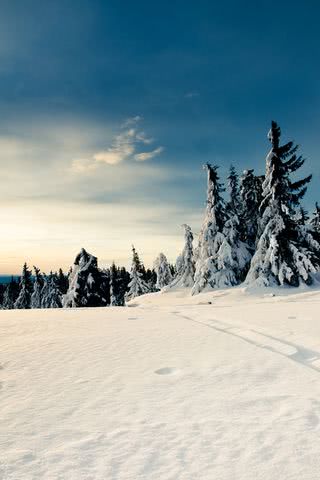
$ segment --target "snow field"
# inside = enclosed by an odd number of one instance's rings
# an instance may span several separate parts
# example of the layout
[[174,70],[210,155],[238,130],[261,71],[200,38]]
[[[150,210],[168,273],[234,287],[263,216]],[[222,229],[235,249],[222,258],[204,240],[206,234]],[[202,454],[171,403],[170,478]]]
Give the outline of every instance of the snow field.
[[319,316],[320,292],[310,291],[287,295],[248,294],[242,289],[232,289],[190,297],[183,291],[153,294],[133,299],[131,308],[114,308],[14,311],[0,311],[0,480],[79,480],[195,480],[254,480],[271,478],[315,480],[320,470],[320,327]]

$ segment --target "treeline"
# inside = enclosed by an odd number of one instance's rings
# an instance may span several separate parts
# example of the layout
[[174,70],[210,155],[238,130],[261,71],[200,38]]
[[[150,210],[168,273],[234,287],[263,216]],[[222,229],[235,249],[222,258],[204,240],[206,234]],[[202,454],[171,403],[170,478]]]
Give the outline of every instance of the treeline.
[[[33,277],[28,265],[24,265],[19,284],[13,278],[4,291],[0,291],[2,308],[60,308],[109,306],[121,306],[140,295],[165,289],[191,288],[192,295],[216,288],[232,287],[243,283],[250,286],[285,286],[296,287],[302,284],[310,285],[316,281],[320,268],[320,209],[317,203],[313,212],[310,216],[301,203],[312,175],[296,180],[296,174],[305,162],[297,147],[292,141],[280,145],[281,130],[273,121],[267,136],[272,146],[266,158],[265,175],[256,175],[253,169],[245,170],[240,177],[232,165],[225,188],[218,175],[218,166],[206,164],[207,178],[207,204],[203,223],[195,249],[193,245],[193,234],[189,225],[183,225],[185,233],[184,248],[172,267],[163,253],[159,254],[152,269],[145,269],[134,246],[132,250],[132,264],[130,272],[114,264],[108,269],[99,269],[97,258],[82,249],[67,276],[60,269],[58,273],[42,274],[35,266]],[[228,199],[224,198],[228,189]]]
[[35,267],[31,270],[25,262],[20,279],[12,278],[8,285],[0,285],[0,304],[2,309],[19,309],[88,307],[109,306],[123,306],[125,302],[138,295],[157,291],[172,280],[175,271],[174,266],[169,264],[165,256],[161,253],[155,263],[155,268],[150,269],[145,267],[134,247],[132,251],[133,255],[131,273],[127,271],[125,267],[119,267],[114,263],[107,269],[99,269],[97,258],[83,249],[78,254],[70,271],[66,275],[60,268],[58,272],[52,272],[48,275],[41,273],[39,268]]

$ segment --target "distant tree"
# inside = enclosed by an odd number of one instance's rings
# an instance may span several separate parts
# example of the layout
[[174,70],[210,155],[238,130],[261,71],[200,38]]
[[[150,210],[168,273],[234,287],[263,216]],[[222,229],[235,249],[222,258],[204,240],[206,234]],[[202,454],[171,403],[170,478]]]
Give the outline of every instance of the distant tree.
[[69,275],[64,274],[63,270],[60,268],[57,275],[57,282],[59,290],[61,294],[61,295],[65,295],[67,293],[69,285],[68,276]]
[[32,273],[29,269],[26,262],[23,267],[19,288],[20,288],[18,297],[14,304],[14,308],[19,309],[31,309],[31,297],[33,289],[32,277]]
[[311,179],[311,175],[294,182],[290,179],[290,175],[298,170],[304,164],[304,159],[296,154],[298,147],[291,142],[280,146],[280,127],[273,121],[268,136],[272,146],[266,160],[266,174],[263,186],[263,199],[261,205],[262,218],[261,223],[261,233],[246,281],[250,285],[268,286],[273,285],[283,285],[298,286],[301,282],[309,284],[313,282],[311,274],[316,272],[319,262],[320,246],[307,229],[297,223],[295,217],[297,209],[307,189],[307,185]]
[[175,270],[175,276],[172,282],[169,286],[170,288],[191,287],[194,285],[195,264],[194,263],[193,238],[193,234],[191,229],[189,225],[183,223],[185,243],[182,253],[178,257],[176,261]]
[[142,269],[142,264],[140,260],[139,256],[133,245],[132,250],[133,259],[132,257],[132,265],[130,275],[130,282],[128,285],[129,290],[125,296],[125,301],[127,302],[138,296],[151,292],[150,291],[149,287],[143,278]]
[[15,277],[11,277],[11,280],[7,286],[6,286],[3,297],[2,308],[5,309],[10,310],[8,309],[13,309],[14,307],[15,302],[18,297],[19,293],[19,282],[18,282],[13,278]]
[[43,277],[40,272],[40,269],[35,266],[34,267],[34,275],[33,290],[31,296],[31,308],[34,309],[41,308],[42,304],[42,289],[44,284],[44,280]]
[[62,298],[61,293],[59,287],[59,279],[57,274],[55,274],[51,271],[49,275],[44,277],[44,282],[41,294],[42,298],[41,304],[42,308],[62,308]]
[[166,256],[162,253],[160,253],[156,259],[154,264],[154,268],[156,275],[156,288],[160,290],[164,287],[168,285],[172,282],[172,276],[170,266]]
[[106,273],[98,269],[98,263],[96,257],[88,253],[85,249],[81,249],[75,260],[69,279],[69,289],[64,297],[63,304],[64,307],[92,307],[107,306],[107,296],[109,288],[107,285]]

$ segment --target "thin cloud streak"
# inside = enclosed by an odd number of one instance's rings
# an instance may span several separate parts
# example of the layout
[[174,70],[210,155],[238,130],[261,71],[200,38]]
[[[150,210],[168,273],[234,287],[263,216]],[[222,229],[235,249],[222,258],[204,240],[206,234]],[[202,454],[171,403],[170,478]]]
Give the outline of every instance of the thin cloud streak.
[[81,174],[89,173],[97,169],[99,165],[117,165],[131,159],[138,162],[150,160],[161,153],[163,151],[163,147],[158,147],[150,151],[139,151],[139,148],[154,142],[153,138],[147,136],[145,132],[138,127],[142,119],[139,115],[126,120],[121,127],[121,132],[114,137],[111,143],[111,146],[104,150],[101,150],[93,154],[91,158],[87,159],[75,159],[72,161],[71,170],[76,173]]

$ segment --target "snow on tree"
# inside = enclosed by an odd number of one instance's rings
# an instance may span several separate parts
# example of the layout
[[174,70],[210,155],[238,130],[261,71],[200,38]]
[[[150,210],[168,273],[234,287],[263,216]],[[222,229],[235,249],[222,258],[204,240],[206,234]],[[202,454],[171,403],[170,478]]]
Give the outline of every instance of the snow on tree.
[[226,206],[226,211],[231,210],[229,211],[236,212],[239,216],[241,209],[240,197],[239,180],[238,175],[233,165],[231,165],[229,172],[229,174],[227,178],[228,182],[229,197],[230,197],[229,201]]
[[26,262],[23,267],[22,273],[19,285],[20,289],[18,297],[15,302],[14,307],[16,309],[30,309],[31,305],[31,296],[33,289],[32,277],[32,273],[29,269]]
[[175,270],[176,270],[175,277],[171,284],[170,283],[169,288],[179,288],[184,287],[191,288],[194,284],[194,280],[195,268],[194,263],[193,240],[193,234],[191,229],[189,225],[183,223],[185,243],[182,253],[178,257],[176,261]]
[[226,208],[222,195],[225,190],[219,181],[219,177],[217,171],[218,167],[207,164],[208,181],[206,214],[200,234],[196,264],[195,281],[192,291],[193,295],[202,291],[236,285],[242,281],[248,269],[248,265],[251,255],[247,246],[240,238],[240,222],[237,214],[239,207],[238,193],[234,169],[232,172],[232,181],[229,183],[232,196]]
[[59,280],[58,276],[51,271],[49,276],[44,276],[44,282],[43,287],[41,293],[42,298],[41,307],[44,308],[62,308],[62,298],[61,293],[59,287]]
[[312,217],[310,220],[310,225],[311,225],[313,230],[316,234],[319,239],[320,233],[320,208],[318,204],[319,203],[316,203],[314,212],[312,213]]
[[42,290],[44,282],[43,277],[40,272],[40,269],[34,266],[34,276],[33,289],[31,297],[31,308],[34,309],[41,308],[42,304]]
[[297,211],[295,217],[295,221],[296,221],[298,225],[307,225],[309,220],[309,216],[307,211],[304,207],[300,206]]
[[2,309],[9,310],[14,308],[14,305],[17,298],[19,294],[19,285],[17,281],[12,277],[10,282],[8,284],[4,292],[3,298]]
[[132,252],[133,256],[132,261],[132,265],[130,275],[130,281],[128,285],[129,291],[125,295],[125,301],[128,302],[136,297],[151,292],[148,285],[143,278],[142,267],[139,256],[133,245],[132,245]]
[[170,266],[168,262],[167,257],[162,253],[160,253],[158,257],[156,259],[154,265],[154,269],[156,273],[157,278],[156,283],[156,288],[160,290],[164,287],[168,285],[172,282],[172,276]]
[[273,121],[268,136],[272,147],[266,158],[266,175],[263,184],[263,199],[261,205],[262,216],[261,223],[261,236],[247,276],[246,283],[250,285],[264,286],[281,285],[297,286],[302,282],[309,284],[313,282],[311,273],[315,273],[319,262],[320,247],[307,228],[298,224],[295,220],[296,210],[307,189],[307,185],[311,179],[311,175],[301,180],[292,182],[289,175],[295,172],[304,164],[304,159],[296,154],[298,148],[291,141],[280,147],[280,138],[281,132],[279,126]]
[[262,185],[264,177],[254,175],[254,169],[249,170],[245,170],[240,179],[240,192],[241,218],[243,223],[242,234],[242,240],[248,244],[250,248],[254,249],[256,242],[258,230],[260,215],[259,209],[262,199]]
[[110,288],[110,306],[118,306],[118,299],[116,295],[116,278],[117,272],[115,263],[113,263],[110,270],[110,280],[109,284]]
[[225,239],[222,233],[223,228],[226,219],[224,205],[224,201],[221,194],[226,190],[219,181],[219,177],[217,171],[219,167],[206,164],[207,174],[207,204],[205,216],[201,231],[199,237],[194,283],[192,291],[193,295],[215,287],[216,283],[215,274],[217,270],[216,260],[219,249]]
[[80,253],[76,257],[72,270],[69,276],[69,287],[67,292],[64,296],[63,303],[63,307],[93,307],[106,306],[107,302],[107,283],[106,274],[99,269],[98,266],[97,257],[90,254],[84,249],[81,249]]

